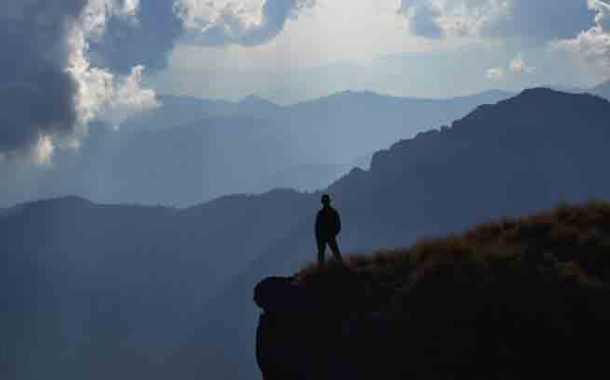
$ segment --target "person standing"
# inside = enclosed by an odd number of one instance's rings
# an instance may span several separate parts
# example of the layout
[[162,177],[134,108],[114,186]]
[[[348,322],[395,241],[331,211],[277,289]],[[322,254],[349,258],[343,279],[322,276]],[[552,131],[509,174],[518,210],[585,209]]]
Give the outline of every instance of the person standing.
[[336,239],[341,230],[341,223],[340,216],[337,210],[332,207],[330,197],[328,194],[323,194],[321,198],[322,208],[317,215],[315,226],[315,234],[318,251],[318,261],[319,265],[324,264],[325,258],[325,254],[326,244],[330,247],[334,257],[337,261],[342,261],[342,259],[338,244]]

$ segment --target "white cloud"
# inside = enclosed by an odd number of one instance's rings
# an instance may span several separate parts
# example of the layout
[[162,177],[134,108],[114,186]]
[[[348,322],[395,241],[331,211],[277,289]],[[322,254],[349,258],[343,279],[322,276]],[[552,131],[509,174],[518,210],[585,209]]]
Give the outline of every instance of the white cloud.
[[595,21],[596,25],[602,28],[602,29],[607,30],[610,26],[610,4],[604,1],[600,0],[588,0],[588,7],[596,12]]
[[238,1],[218,0],[212,0],[203,2],[196,0],[178,0],[177,5],[177,11],[187,29],[185,39],[189,43],[207,46],[218,46],[234,44],[248,46],[254,46],[263,44],[274,38],[283,31],[286,23],[290,18],[296,18],[302,10],[312,8],[315,4],[315,0],[242,0]]
[[109,17],[116,16],[130,18],[135,20],[140,3],[140,0],[88,0],[86,7],[81,15],[81,25],[88,37],[99,37],[105,33]]
[[488,25],[492,23],[498,18],[508,14],[508,2],[504,0],[482,0],[478,1],[468,0],[459,1],[451,0],[402,0],[399,12],[407,18],[411,31],[418,35],[435,38],[469,36],[479,36]]
[[511,73],[518,74],[533,74],[535,71],[535,67],[529,65],[523,58],[522,54],[519,54],[517,57],[510,61],[509,65],[509,69]]
[[532,74],[535,72],[535,68],[526,63],[521,53],[509,62],[507,68],[501,66],[488,69],[486,72],[486,76],[489,80],[496,81],[503,81],[507,79],[509,73],[515,75],[528,74]]
[[51,164],[54,152],[55,152],[55,145],[51,136],[43,134],[40,134],[38,140],[31,154],[31,158],[34,164],[41,166],[47,166]]
[[121,122],[131,116],[143,110],[149,109],[160,105],[153,90],[149,89],[143,89],[141,85],[144,68],[143,66],[135,66],[130,75],[117,78],[111,74],[104,83],[106,85],[103,89],[103,100],[101,109],[96,118],[112,123],[115,129],[119,128]]
[[502,67],[494,67],[496,68],[491,68],[486,71],[486,76],[489,80],[496,81],[503,81],[506,77],[506,70]]
[[88,57],[88,39],[105,30],[106,22],[110,11],[125,17],[136,17],[139,0],[92,0],[71,32],[69,38],[70,50],[66,70],[73,78],[77,85],[77,90],[75,96],[75,105],[77,118],[74,133],[60,143],[77,149],[80,144],[80,139],[87,131],[88,123],[94,119],[106,120],[116,125],[129,116],[137,112],[157,105],[156,94],[152,89],[142,89],[141,83],[144,67],[140,65],[133,67],[130,74],[125,76],[116,75],[108,70],[92,65]]
[[595,11],[594,25],[590,28],[582,31],[574,38],[553,41],[550,46],[552,51],[558,51],[566,53],[573,59],[582,64],[586,70],[592,70],[604,76],[610,76],[610,29],[610,4],[600,0],[588,0],[588,4],[589,8]]

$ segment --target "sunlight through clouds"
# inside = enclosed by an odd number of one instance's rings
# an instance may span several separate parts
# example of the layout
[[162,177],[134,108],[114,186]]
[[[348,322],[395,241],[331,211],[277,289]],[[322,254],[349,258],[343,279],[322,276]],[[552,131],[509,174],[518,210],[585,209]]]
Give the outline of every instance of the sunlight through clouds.
[[87,132],[89,121],[102,116],[104,108],[129,108],[134,112],[150,107],[155,96],[153,90],[144,90],[139,86],[143,68],[137,68],[125,77],[90,63],[90,41],[104,34],[112,17],[136,18],[140,3],[136,0],[67,0],[60,3],[37,0],[3,0],[0,10],[0,39],[3,43],[3,53],[0,57],[0,102],[9,112],[3,112],[0,118],[0,149],[4,157],[15,158],[33,154],[35,163],[42,164],[50,162],[56,146],[78,148],[81,139]]

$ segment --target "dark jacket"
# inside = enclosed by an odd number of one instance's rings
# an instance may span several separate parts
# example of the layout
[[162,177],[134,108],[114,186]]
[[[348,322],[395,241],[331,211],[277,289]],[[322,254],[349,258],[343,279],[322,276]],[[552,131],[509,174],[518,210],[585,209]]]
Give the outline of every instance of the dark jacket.
[[327,206],[329,207],[324,207],[318,212],[315,225],[315,231],[316,239],[321,240],[327,240],[333,238],[339,234],[341,230],[341,222],[339,214],[333,207]]

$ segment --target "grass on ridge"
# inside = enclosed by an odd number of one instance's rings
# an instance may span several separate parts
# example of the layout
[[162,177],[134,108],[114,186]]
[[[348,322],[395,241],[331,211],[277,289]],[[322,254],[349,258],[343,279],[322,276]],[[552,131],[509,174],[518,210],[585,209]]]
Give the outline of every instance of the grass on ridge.
[[333,276],[338,271],[347,269],[351,272],[395,279],[391,282],[413,282],[442,266],[474,265],[481,268],[490,268],[500,265],[509,265],[553,269],[561,276],[570,277],[587,284],[598,284],[610,280],[610,203],[594,201],[580,206],[563,204],[551,211],[518,218],[506,218],[493,222],[479,225],[462,234],[436,239],[423,240],[408,248],[401,250],[381,250],[368,255],[357,255],[348,257],[343,265],[331,262],[322,267],[312,264],[302,269],[297,276],[300,281],[307,282],[319,277]]

